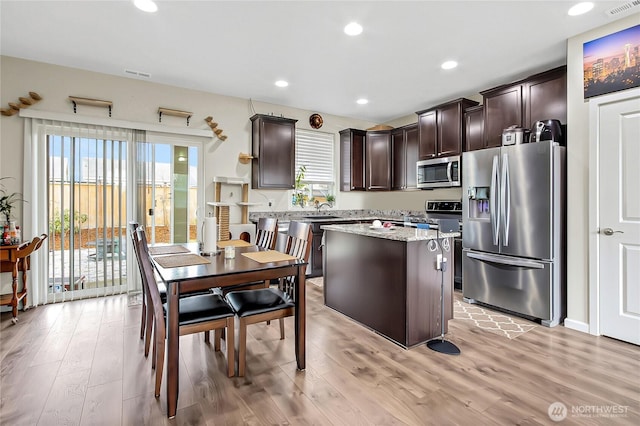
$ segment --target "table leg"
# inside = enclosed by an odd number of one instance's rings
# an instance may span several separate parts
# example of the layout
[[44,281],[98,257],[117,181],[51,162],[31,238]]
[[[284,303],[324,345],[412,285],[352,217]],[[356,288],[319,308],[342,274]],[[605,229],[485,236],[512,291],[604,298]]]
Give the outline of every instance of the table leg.
[[306,264],[298,267],[296,295],[295,302],[295,329],[296,337],[295,347],[297,366],[298,370],[305,370],[306,366],[306,289],[305,280]]
[[167,342],[167,389],[167,396],[168,418],[175,418],[177,408],[179,377],[179,327],[178,323],[179,309],[179,292],[178,283],[169,283],[167,298],[168,304],[167,333],[168,333]]

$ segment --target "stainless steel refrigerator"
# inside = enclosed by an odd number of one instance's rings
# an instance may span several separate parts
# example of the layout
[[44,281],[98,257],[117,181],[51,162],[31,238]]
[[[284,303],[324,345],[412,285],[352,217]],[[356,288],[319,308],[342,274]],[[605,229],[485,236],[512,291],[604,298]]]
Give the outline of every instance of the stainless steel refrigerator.
[[463,153],[462,161],[463,213],[463,298],[470,303],[479,302],[513,312],[540,321],[544,326],[557,326],[565,317],[566,296],[565,243],[566,234],[565,195],[566,180],[565,165],[565,148],[549,140],[535,143],[507,146]]

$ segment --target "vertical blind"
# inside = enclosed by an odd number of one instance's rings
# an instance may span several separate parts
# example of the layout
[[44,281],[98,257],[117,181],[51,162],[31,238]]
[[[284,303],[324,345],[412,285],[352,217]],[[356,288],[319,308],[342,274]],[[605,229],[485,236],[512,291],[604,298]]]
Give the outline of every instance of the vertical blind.
[[305,177],[304,181],[308,183],[334,183],[334,135],[327,133],[300,129],[296,129],[296,156],[295,160],[296,166],[296,172],[303,164],[306,168]]

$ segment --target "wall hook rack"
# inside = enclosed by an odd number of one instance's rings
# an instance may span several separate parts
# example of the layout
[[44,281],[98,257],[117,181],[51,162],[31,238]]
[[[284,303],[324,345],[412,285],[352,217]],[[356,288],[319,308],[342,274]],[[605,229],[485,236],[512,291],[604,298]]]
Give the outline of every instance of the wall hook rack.
[[216,137],[222,141],[225,141],[227,138],[227,136],[222,134],[223,130],[222,129],[218,129],[218,123],[214,121],[213,121],[213,117],[209,116],[205,118],[205,121],[210,128],[211,128],[214,133]]
[[189,126],[190,117],[194,114],[191,112],[184,111],[172,109],[160,107],[158,108],[159,122],[163,121],[162,120],[162,116],[163,114],[172,116],[181,117],[185,117],[187,126]]
[[74,96],[68,96],[73,105],[73,109],[74,113],[77,113],[77,105],[84,105],[91,106],[104,107],[108,108],[108,113],[110,118],[112,115],[112,110],[113,102],[111,101],[80,97]]
[[36,103],[39,102],[42,98],[38,93],[34,92],[29,92],[29,97],[19,97],[19,103],[9,102],[8,104],[9,108],[0,108],[0,113],[5,116],[12,116],[16,114],[20,109],[27,108]]

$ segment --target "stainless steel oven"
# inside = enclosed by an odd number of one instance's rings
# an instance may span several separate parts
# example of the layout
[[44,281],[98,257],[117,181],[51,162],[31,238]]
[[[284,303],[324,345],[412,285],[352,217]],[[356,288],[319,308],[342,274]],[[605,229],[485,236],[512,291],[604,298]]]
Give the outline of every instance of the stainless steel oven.
[[417,188],[424,189],[461,186],[461,156],[452,156],[426,160],[421,160],[416,163],[417,171]]

